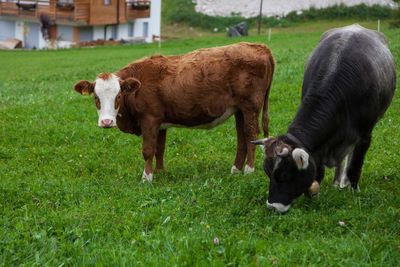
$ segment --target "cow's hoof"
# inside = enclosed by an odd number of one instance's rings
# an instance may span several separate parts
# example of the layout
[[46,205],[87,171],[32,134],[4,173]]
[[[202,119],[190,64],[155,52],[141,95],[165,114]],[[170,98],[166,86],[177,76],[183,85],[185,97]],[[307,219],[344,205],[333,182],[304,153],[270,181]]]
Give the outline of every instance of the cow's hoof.
[[353,185],[350,187],[351,191],[358,193],[361,192],[359,185],[357,184],[358,185],[354,186]]
[[339,187],[340,181],[336,180],[334,180],[332,185],[334,185],[332,186],[336,188]]
[[333,183],[333,186],[340,189],[343,189],[350,186],[351,183],[350,182],[348,178],[347,177],[343,177],[340,179],[335,179]]
[[162,166],[162,168],[156,168],[155,173],[160,173],[165,172],[165,170]]
[[342,189],[346,188],[346,187],[350,186],[350,182],[348,178],[346,177],[342,179],[341,180],[339,184],[339,188]]
[[244,174],[246,174],[253,173],[255,170],[255,168],[253,167],[248,166],[250,165],[246,165],[244,169]]
[[241,173],[241,172],[234,164],[231,169],[231,174],[237,174]]
[[143,170],[143,174],[142,176],[143,182],[152,182],[153,178],[153,174],[152,173],[146,174],[145,170],[144,172]]

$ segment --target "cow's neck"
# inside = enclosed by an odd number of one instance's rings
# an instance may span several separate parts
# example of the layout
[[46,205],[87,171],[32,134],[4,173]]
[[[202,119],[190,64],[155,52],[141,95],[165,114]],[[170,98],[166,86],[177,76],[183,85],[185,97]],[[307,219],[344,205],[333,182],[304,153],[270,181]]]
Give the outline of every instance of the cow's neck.
[[[302,101],[301,106],[287,132],[294,136],[301,141],[305,148],[306,148],[311,152],[317,152],[322,146],[326,146],[329,143],[333,133],[337,133],[339,128],[345,125],[337,125],[336,122],[341,121],[345,121],[340,119],[344,114],[340,114],[336,108],[337,107],[336,103],[330,103],[329,101],[333,102],[333,100],[315,96],[310,97],[306,96]],[[321,112],[315,112],[317,111],[323,111]]]
[[121,131],[137,135],[141,135],[141,132],[136,115],[134,104],[131,98],[134,97],[130,94],[122,94],[121,98],[122,96],[120,107],[118,112],[117,121],[117,125],[118,127]]
[[115,73],[119,78],[123,80],[129,78],[133,77],[137,79],[142,82],[142,72],[143,74],[142,68],[143,70],[142,64],[138,63],[133,63],[129,65],[120,70]]

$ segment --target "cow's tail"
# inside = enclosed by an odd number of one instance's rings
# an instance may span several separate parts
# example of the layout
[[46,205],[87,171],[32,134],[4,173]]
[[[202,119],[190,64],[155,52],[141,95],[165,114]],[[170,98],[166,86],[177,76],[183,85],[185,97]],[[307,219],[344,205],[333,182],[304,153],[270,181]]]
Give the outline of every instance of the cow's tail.
[[270,51],[268,51],[269,53],[268,52],[269,57],[267,66],[266,71],[267,85],[267,89],[265,95],[263,107],[262,116],[262,125],[264,136],[264,137],[268,137],[269,135],[269,121],[268,108],[268,104],[269,94],[273,78],[274,71],[275,67],[275,62],[273,57]]

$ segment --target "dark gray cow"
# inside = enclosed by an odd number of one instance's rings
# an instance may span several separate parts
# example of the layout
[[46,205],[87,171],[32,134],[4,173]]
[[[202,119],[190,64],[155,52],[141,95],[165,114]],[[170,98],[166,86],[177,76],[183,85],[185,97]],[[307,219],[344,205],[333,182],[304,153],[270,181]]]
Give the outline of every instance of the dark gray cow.
[[324,176],[324,166],[336,167],[334,184],[342,188],[351,185],[353,189],[358,189],[358,183],[365,155],[370,145],[372,131],[376,123],[385,113],[393,97],[396,83],[395,62],[389,50],[384,35],[375,31],[366,29],[358,25],[352,25],[347,27],[334,29],[324,33],[318,46],[311,55],[306,66],[304,78],[301,105],[294,120],[289,127],[287,134],[274,138],[259,140],[252,143],[264,145],[265,156],[264,169],[270,179],[269,194],[267,204],[269,208],[273,208],[280,212],[286,212],[290,207],[292,201],[303,193],[316,193]]

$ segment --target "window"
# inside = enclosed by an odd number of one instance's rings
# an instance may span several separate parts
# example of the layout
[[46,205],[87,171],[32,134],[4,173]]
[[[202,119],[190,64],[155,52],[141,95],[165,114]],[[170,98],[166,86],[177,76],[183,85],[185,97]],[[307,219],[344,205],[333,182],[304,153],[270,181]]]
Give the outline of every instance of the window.
[[104,5],[111,5],[111,0],[103,0]]
[[128,25],[128,36],[133,37],[134,35],[134,22],[130,23]]
[[143,37],[146,37],[144,38],[148,37],[148,25],[149,27],[148,22],[143,22]]
[[111,28],[111,38],[115,40],[118,38],[118,30],[117,25],[113,25]]

